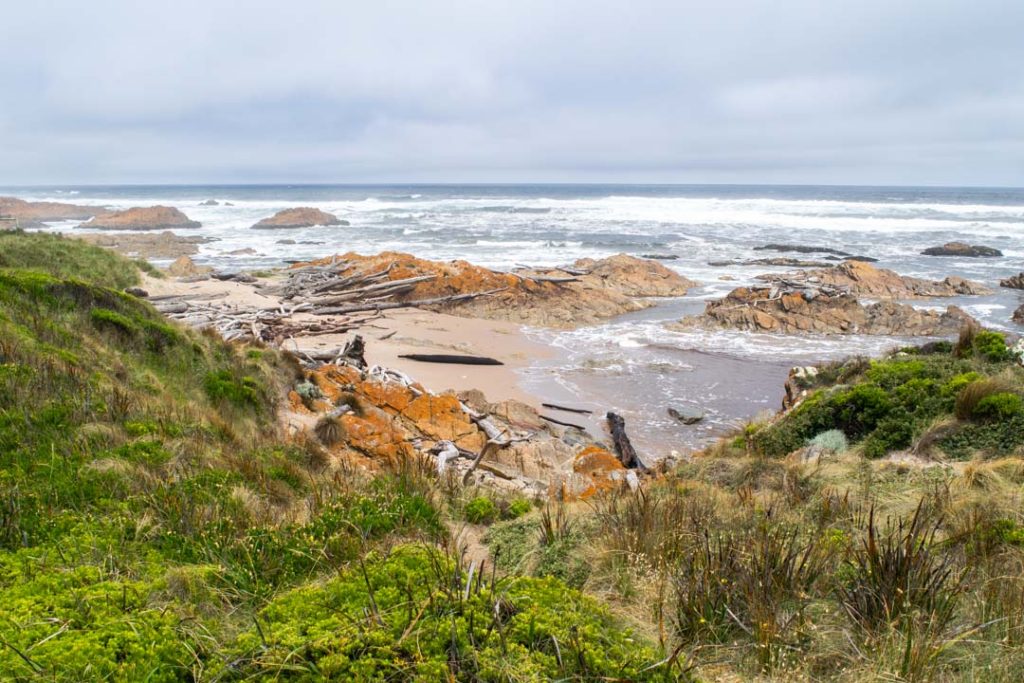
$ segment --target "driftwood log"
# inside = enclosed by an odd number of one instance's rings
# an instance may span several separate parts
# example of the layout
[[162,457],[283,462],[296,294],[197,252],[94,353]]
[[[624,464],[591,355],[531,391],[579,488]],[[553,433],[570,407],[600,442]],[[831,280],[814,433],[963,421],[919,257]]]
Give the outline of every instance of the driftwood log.
[[478,356],[443,354],[400,354],[400,358],[412,360],[420,362],[469,365],[499,366],[504,364],[493,358]]
[[573,428],[577,429],[581,431],[586,431],[584,427],[577,424],[566,422],[548,416],[542,415],[538,415],[541,419],[551,423],[566,427]]
[[635,450],[625,431],[625,419],[613,412],[608,412],[606,417],[616,453],[624,466],[629,469],[637,469],[643,471],[648,469]]

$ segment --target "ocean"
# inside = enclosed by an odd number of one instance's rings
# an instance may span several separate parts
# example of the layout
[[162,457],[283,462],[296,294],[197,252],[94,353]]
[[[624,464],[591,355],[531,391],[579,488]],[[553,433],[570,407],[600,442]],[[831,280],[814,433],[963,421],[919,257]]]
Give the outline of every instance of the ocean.
[[[181,234],[200,234],[217,240],[203,245],[195,260],[224,269],[262,268],[332,253],[397,250],[436,260],[462,259],[501,270],[521,265],[553,265],[622,252],[678,257],[662,262],[702,285],[688,296],[602,325],[566,332],[535,330],[530,334],[563,350],[557,358],[529,370],[523,382],[555,398],[623,412],[643,426],[643,441],[691,446],[742,418],[777,406],[787,368],[793,365],[857,354],[876,354],[900,344],[899,339],[855,337],[833,339],[781,337],[731,332],[672,332],[664,324],[702,309],[704,301],[755,281],[754,276],[787,268],[709,265],[714,262],[788,255],[754,250],[767,242],[823,246],[879,260],[878,266],[933,280],[956,274],[996,287],[999,279],[1024,270],[1024,189],[798,186],[584,185],[271,185],[246,186],[174,186],[67,186],[0,189],[0,193],[32,200],[54,200],[121,208],[159,204],[176,206],[203,226]],[[989,327],[1022,332],[1009,318],[1024,297],[1019,291],[999,290],[993,296],[916,302],[920,306],[960,305]],[[255,221],[291,206],[315,206],[352,223],[346,227],[258,231],[249,229]],[[927,257],[919,254],[925,248],[956,240],[1000,248],[1005,257],[993,259]],[[692,405],[707,411],[708,419],[698,427],[681,427],[665,415],[667,406]],[[56,224],[48,229],[74,232],[74,226]],[[253,248],[256,254],[232,255],[232,251]],[[220,202],[219,206],[200,206],[208,198]]]

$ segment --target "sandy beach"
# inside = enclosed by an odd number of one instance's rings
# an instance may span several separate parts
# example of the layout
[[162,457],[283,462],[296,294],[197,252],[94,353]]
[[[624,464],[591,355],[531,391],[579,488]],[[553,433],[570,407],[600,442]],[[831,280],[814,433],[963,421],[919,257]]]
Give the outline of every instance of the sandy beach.
[[[412,377],[434,392],[479,389],[493,402],[515,399],[539,408],[545,397],[525,389],[522,371],[536,363],[553,359],[558,350],[529,338],[522,326],[509,322],[467,318],[418,309],[399,309],[382,313],[359,329],[366,343],[366,359],[370,363],[398,370]],[[263,295],[251,286],[235,282],[210,279],[195,282],[147,277],[142,287],[153,297],[176,295],[241,307],[271,307],[277,305],[277,298]],[[426,363],[400,357],[412,353],[445,353],[487,356],[503,362],[501,366],[469,366]],[[323,351],[342,347],[355,333],[345,333],[292,338],[283,347],[300,352]],[[299,320],[312,318],[298,313]]]

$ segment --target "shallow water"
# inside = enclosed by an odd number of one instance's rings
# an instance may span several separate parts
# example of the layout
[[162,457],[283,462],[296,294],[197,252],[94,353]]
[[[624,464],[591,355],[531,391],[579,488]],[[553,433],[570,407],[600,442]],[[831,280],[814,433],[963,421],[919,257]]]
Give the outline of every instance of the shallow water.
[[[899,344],[899,340],[872,338],[815,339],[727,332],[676,332],[665,329],[664,323],[701,310],[705,299],[717,297],[761,274],[786,268],[707,265],[712,261],[791,255],[754,250],[755,246],[776,242],[824,246],[879,259],[879,265],[904,274],[937,279],[959,274],[996,288],[999,279],[1024,270],[1024,189],[731,186],[468,185],[464,186],[174,186],[8,188],[0,194],[124,208],[156,204],[173,205],[204,226],[181,234],[202,234],[218,240],[203,246],[196,260],[227,269],[266,267],[334,252],[400,250],[433,259],[463,259],[502,270],[519,264],[550,265],[618,253],[674,255],[666,265],[703,284],[687,297],[601,325],[570,332],[534,331],[535,336],[562,349],[558,358],[529,370],[523,382],[551,397],[605,411],[614,407],[630,420],[636,440],[650,448],[693,446],[728,424],[778,405],[787,368],[793,365],[858,353],[876,354]],[[1024,293],[999,289],[995,295],[914,304],[925,306],[960,305],[988,326],[1024,332],[1009,321],[1012,311],[1024,301]],[[251,224],[285,207],[312,205],[352,222],[348,227],[253,231]],[[920,256],[921,249],[954,240],[983,244],[1003,250],[1003,259],[965,259]],[[667,417],[668,406],[699,405],[709,416],[703,424],[686,428]],[[198,206],[209,197],[234,206]],[[228,252],[253,247],[256,255],[233,255]],[[51,226],[55,230],[75,230],[71,224]],[[282,238],[308,244],[280,245]],[[551,414],[571,421],[571,414]]]

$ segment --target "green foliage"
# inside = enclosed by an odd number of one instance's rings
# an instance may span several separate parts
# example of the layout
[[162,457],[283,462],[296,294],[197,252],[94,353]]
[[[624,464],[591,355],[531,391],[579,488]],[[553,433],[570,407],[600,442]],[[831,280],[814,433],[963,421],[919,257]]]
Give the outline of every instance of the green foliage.
[[498,515],[498,507],[491,499],[485,496],[477,496],[468,502],[463,509],[463,515],[466,520],[473,524],[490,524],[495,521]]
[[514,498],[507,506],[503,512],[502,519],[516,519],[525,515],[532,511],[533,506],[529,499],[522,498]]
[[972,411],[973,417],[983,420],[1008,420],[1024,413],[1024,401],[1019,394],[1008,392],[1002,392],[988,395],[980,399]]
[[[937,421],[955,414],[961,420],[1011,420],[1018,414],[1020,389],[1024,384],[1024,374],[1006,367],[1000,348],[1006,349],[1001,334],[981,330],[967,334],[960,353],[970,358],[956,358],[940,349],[909,353],[905,350],[893,357],[873,362],[830,366],[814,377],[843,377],[845,384],[822,386],[780,419],[756,431],[744,440],[755,452],[772,457],[780,457],[798,449],[821,432],[839,430],[852,443],[862,443],[865,455],[875,459],[895,450],[908,448]],[[1024,445],[1024,434],[1014,437],[999,430],[989,430],[984,443],[1000,442],[999,452],[1011,452],[1016,445]],[[948,453],[962,457],[963,447],[954,436],[940,438],[937,445]],[[1013,380],[985,378],[996,373],[1013,376]],[[984,414],[976,414],[976,406],[985,400]],[[1001,394],[996,398],[985,399],[988,394]]]
[[998,332],[983,330],[976,334],[973,341],[973,350],[975,354],[991,362],[998,363],[1008,361],[1012,359],[1012,355],[1006,344],[1004,335]]
[[238,637],[231,659],[233,669],[222,672],[230,679],[277,677],[289,680],[448,680],[471,681],[544,680],[679,680],[682,674],[668,670],[668,665],[654,666],[662,657],[616,621],[602,605],[550,579],[517,578],[492,584],[463,571],[448,558],[431,549],[416,545],[400,547],[385,557],[375,557],[329,581],[304,586],[274,599],[259,615],[254,626]]
[[208,397],[215,402],[226,402],[240,408],[245,407],[258,408],[261,404],[260,387],[259,383],[254,377],[248,376],[237,377],[231,370],[224,369],[207,373],[203,381],[203,385]]

